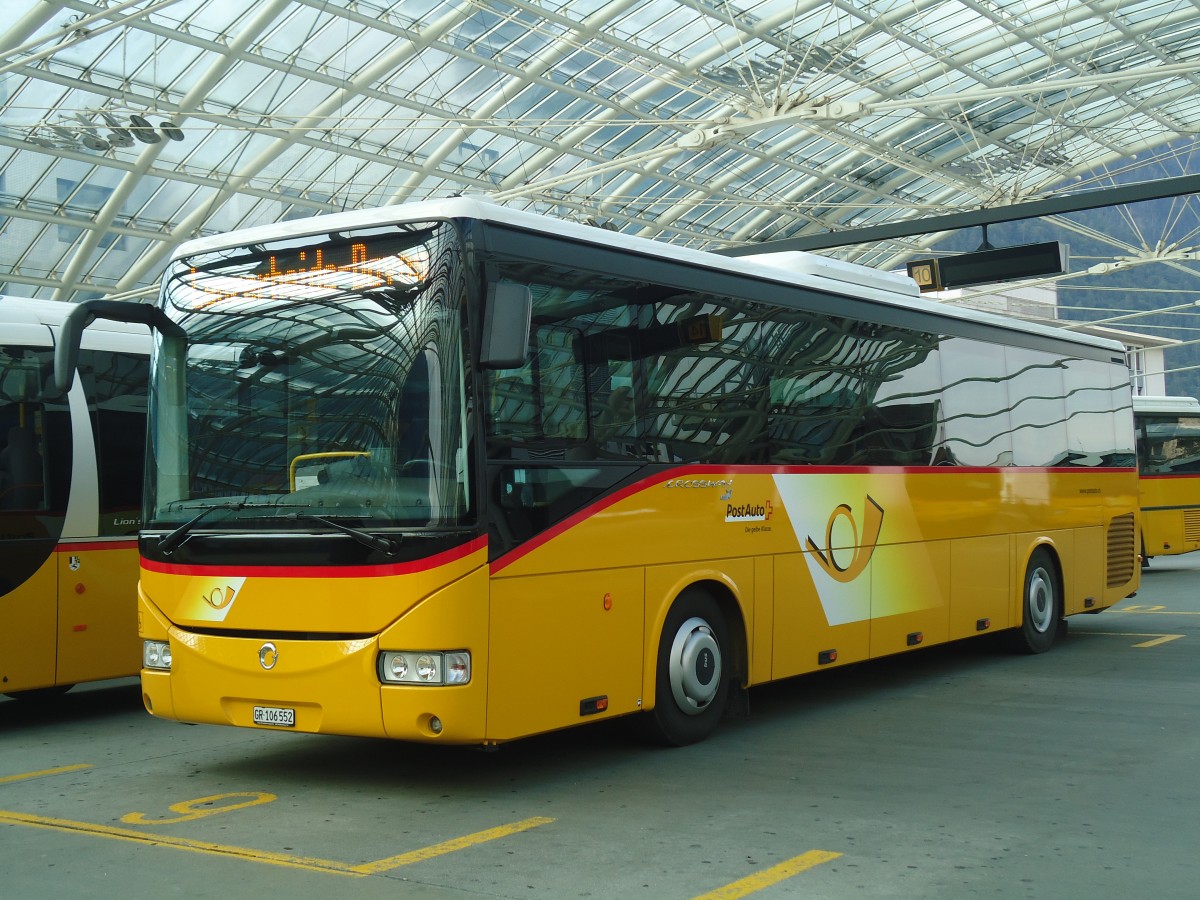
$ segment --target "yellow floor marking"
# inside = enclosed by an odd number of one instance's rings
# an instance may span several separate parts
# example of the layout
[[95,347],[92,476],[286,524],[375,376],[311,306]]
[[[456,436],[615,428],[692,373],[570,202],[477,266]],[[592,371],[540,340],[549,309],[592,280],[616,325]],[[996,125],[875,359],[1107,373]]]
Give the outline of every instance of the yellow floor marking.
[[0,777],[0,783],[8,783],[33,778],[65,773],[84,769],[91,768],[91,764],[78,764],[67,766],[44,770]]
[[355,873],[352,866],[341,862],[254,850],[177,837],[152,835],[125,829],[82,822],[4,811],[0,811],[0,822],[4,821],[48,829],[87,834],[144,844],[170,847],[215,855],[241,858],[254,861],[303,869],[351,875]]
[[1152,647],[1167,643],[1171,641],[1185,637],[1185,635],[1179,634],[1167,634],[1159,636],[1152,640],[1132,645],[1138,648],[1145,648]]
[[546,824],[552,823],[554,819],[542,817],[533,817],[522,821],[490,829],[392,857],[355,866],[354,871],[363,874],[379,873],[413,863],[429,859]]
[[765,870],[746,877],[716,890],[699,896],[694,900],[732,900],[743,897],[783,881],[795,875],[821,864],[840,857],[841,853],[817,850],[812,850]]
[[[265,792],[237,792],[209,796],[173,804],[168,808],[179,815],[172,817],[151,818],[140,812],[132,812],[120,817],[123,823],[140,825],[173,824],[194,820],[212,815],[234,811],[275,801],[278,796]],[[217,805],[219,801],[228,800],[232,798],[249,798],[242,802]]]
[[1200,615],[1200,611],[1179,611],[1169,610],[1161,606],[1148,607],[1134,606],[1135,607],[1114,608],[1108,611],[1113,612],[1143,614],[1151,614],[1170,615],[1193,616]]
[[1082,634],[1106,636],[1139,637],[1153,638],[1151,640],[1133,644],[1134,648],[1145,648],[1157,646],[1178,639],[1186,637],[1186,635],[1180,634],[1146,633],[1111,632],[1089,631],[1076,631],[1072,636]]
[[152,835],[127,829],[0,810],[0,821],[48,829],[88,834],[132,842],[192,851],[305,870],[360,877],[369,874],[385,871],[508,835],[554,821],[546,818],[538,817],[480,832],[420,850],[373,862],[358,864],[225,845],[170,836]]

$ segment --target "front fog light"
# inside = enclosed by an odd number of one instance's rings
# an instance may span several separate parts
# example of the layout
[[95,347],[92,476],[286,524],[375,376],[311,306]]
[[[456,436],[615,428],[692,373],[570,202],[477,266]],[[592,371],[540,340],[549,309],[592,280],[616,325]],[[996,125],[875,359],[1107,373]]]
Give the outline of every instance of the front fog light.
[[169,642],[146,640],[143,646],[143,667],[160,670],[171,670],[172,654]]

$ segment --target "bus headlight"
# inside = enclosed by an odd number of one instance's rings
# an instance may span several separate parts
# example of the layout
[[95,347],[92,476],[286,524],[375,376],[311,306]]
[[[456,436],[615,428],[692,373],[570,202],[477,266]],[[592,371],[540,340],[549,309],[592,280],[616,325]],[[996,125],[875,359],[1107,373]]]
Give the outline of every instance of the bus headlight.
[[416,674],[418,681],[425,683],[436,683],[440,682],[440,659],[430,654],[423,654],[417,658],[416,665]]
[[161,641],[145,640],[143,646],[143,667],[160,670],[171,670],[172,654],[169,642]]
[[470,654],[464,650],[456,652],[447,652],[444,656],[443,676],[445,684],[464,684],[469,682],[471,673]]
[[470,655],[468,651],[387,651],[380,654],[378,670],[381,681],[387,683],[436,685],[456,685],[469,683],[471,674]]

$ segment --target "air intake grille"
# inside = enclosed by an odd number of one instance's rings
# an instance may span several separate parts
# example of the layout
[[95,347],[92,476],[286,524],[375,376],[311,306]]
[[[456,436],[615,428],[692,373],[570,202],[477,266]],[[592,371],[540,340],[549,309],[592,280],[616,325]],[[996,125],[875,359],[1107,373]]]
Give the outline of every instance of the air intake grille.
[[1183,512],[1184,532],[1184,536],[1185,542],[1196,542],[1200,541],[1200,509],[1188,509]]
[[1107,586],[1111,588],[1125,585],[1133,578],[1136,560],[1135,537],[1135,516],[1131,513],[1126,515],[1117,517],[1110,521],[1107,534]]

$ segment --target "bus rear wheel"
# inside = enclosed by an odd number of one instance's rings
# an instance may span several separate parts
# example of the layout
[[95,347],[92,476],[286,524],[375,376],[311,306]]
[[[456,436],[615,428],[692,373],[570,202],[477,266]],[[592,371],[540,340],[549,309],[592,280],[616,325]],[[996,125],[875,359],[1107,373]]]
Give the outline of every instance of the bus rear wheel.
[[1041,653],[1050,649],[1055,641],[1062,616],[1062,599],[1058,584],[1057,570],[1054,564],[1052,555],[1044,548],[1034,550],[1027,565],[1022,592],[1022,623],[1015,636],[1017,650],[1028,653]]
[[656,701],[650,716],[651,736],[659,742],[674,746],[682,746],[702,740],[714,730],[726,707],[729,679],[727,657],[729,645],[725,621],[718,605],[708,593],[693,590],[681,594],[668,613],[659,642],[656,672]]

